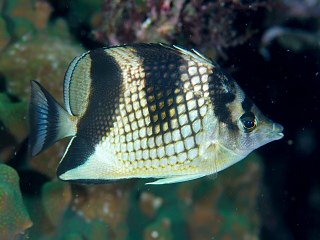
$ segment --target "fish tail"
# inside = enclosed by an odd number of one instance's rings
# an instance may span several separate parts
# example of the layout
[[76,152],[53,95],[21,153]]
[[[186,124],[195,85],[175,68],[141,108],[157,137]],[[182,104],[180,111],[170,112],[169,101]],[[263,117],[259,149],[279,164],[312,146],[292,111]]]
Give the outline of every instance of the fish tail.
[[29,108],[29,152],[31,156],[35,156],[48,148],[52,145],[59,140],[68,136],[73,136],[76,134],[75,125],[75,117],[67,112],[53,97],[47,90],[36,81],[31,81],[31,98]]

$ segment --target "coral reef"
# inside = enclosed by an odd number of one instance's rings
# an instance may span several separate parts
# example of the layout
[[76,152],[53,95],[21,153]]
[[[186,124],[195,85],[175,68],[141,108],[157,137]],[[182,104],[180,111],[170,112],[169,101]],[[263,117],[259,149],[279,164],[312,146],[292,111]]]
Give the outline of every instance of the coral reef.
[[19,39],[23,37],[23,36],[31,31],[44,29],[47,25],[48,20],[53,10],[50,4],[46,0],[40,1],[18,0],[4,0],[2,4],[1,9],[2,15],[6,17],[6,21],[9,26],[7,27],[12,28],[10,32],[14,39]]
[[62,219],[63,215],[67,208],[72,196],[70,187],[68,183],[57,181],[51,181],[43,185],[42,190],[42,203],[44,207],[46,214],[49,218],[53,226],[59,226],[60,223]]
[[101,221],[108,226],[110,237],[112,239],[126,239],[128,229],[127,231],[126,219],[128,210],[130,193],[132,189],[134,181],[120,183],[92,186],[85,186],[77,185],[73,186],[73,198],[71,202],[71,208],[74,212],[83,217],[86,221],[91,222],[97,219]]
[[[10,144],[9,147],[16,146],[26,137],[27,129],[26,118],[27,120],[27,103],[29,99],[30,89],[30,80],[35,79],[48,88],[58,101],[62,104],[63,80],[66,69],[75,56],[80,54],[85,51],[80,45],[75,43],[69,32],[68,27],[63,19],[58,19],[48,24],[48,19],[52,11],[52,8],[47,1],[34,1],[18,0],[16,1],[6,1],[2,8],[3,15],[6,16],[6,29],[12,29],[9,33],[11,37],[11,44],[7,45],[3,50],[0,59],[0,73],[5,82],[6,89],[9,94],[18,98],[21,101],[8,104],[9,100],[2,97],[0,100],[3,104],[0,103],[1,120],[6,128],[3,134],[9,136],[13,135],[17,143]],[[30,163],[32,167],[54,179],[57,164],[65,149],[66,145],[66,141],[57,143],[54,147],[47,151],[40,157],[33,158]],[[8,156],[7,152],[2,156]]]
[[207,178],[201,179],[179,184],[159,186],[151,186],[144,185],[145,180],[140,180],[133,189],[131,196],[133,206],[138,206],[140,208],[132,207],[129,212],[130,219],[145,219],[140,222],[132,221],[128,222],[129,228],[128,239],[209,239],[213,238],[222,239],[258,239],[259,229],[260,224],[259,215],[256,209],[262,170],[261,165],[262,159],[256,154],[252,154],[246,160],[223,172],[218,174],[218,178],[214,180]]
[[207,239],[213,236],[222,239],[246,238],[258,239],[260,221],[256,206],[256,201],[261,181],[261,158],[256,154],[252,154],[248,159],[236,165],[235,169],[231,169],[219,174],[216,180],[204,178],[197,180],[180,184],[157,186],[144,185],[148,180],[130,180],[112,184],[96,185],[85,185],[73,184],[57,181],[49,181],[42,186],[41,195],[26,198],[29,211],[34,224],[28,233],[31,239],[125,239],[198,239]]
[[[35,195],[25,195],[26,203],[30,216],[34,223],[34,225],[28,232],[30,239],[61,239],[65,236],[61,236],[61,231],[57,230],[62,226],[63,217],[67,214],[67,210],[70,203],[72,194],[70,186],[68,183],[57,181],[50,181],[42,185],[41,192]],[[66,232],[63,233],[67,236]],[[69,233],[75,233],[74,231]]]
[[0,131],[1,138],[0,139],[0,154],[2,158],[6,161],[12,157],[17,150],[16,146],[24,140],[27,136],[27,120],[26,122],[27,102],[13,102],[7,93],[0,93],[0,120],[1,124]]
[[[290,1],[286,0],[277,0],[279,7],[266,19],[266,24],[270,26],[263,34],[261,41],[260,52],[266,60],[270,60],[271,57],[269,51],[270,46],[274,44],[279,44],[282,48],[287,49],[298,55],[303,52],[313,51],[320,52],[320,30],[319,32],[320,24],[320,1],[318,0],[313,1],[299,0],[294,0]],[[283,11],[284,8],[287,11]]]
[[[29,235],[31,239],[94,239],[98,240],[117,239],[126,239],[128,230],[127,229],[126,219],[128,210],[130,193],[132,189],[134,180],[129,183],[123,183],[107,185],[86,186],[84,185],[70,185],[69,183],[58,181],[51,181],[46,183],[42,186],[41,195],[27,197],[27,204],[31,217],[34,222],[34,227],[30,228]],[[37,208],[33,208],[36,204]]]
[[0,239],[4,240],[8,240],[17,239],[21,233],[32,226],[32,221],[30,220],[29,215],[23,203],[22,197],[19,186],[19,177],[16,171],[12,168],[4,164],[0,164]]
[[7,30],[6,27],[5,20],[0,15],[0,53],[1,51],[6,46],[7,46],[10,40],[10,35]]
[[[259,216],[256,210],[256,200],[259,193],[259,187],[261,179],[261,166],[260,168],[261,158],[258,162],[259,155],[253,154],[246,160],[245,167],[241,169],[242,166],[234,166],[239,169],[234,169],[221,174],[219,179],[215,183],[203,190],[203,195],[195,201],[192,212],[188,219],[188,223],[191,235],[191,239],[207,239],[214,235],[218,239],[258,239],[260,223]],[[228,228],[228,232],[223,230]],[[254,158],[256,161],[249,160]],[[235,205],[235,208],[230,207]]]
[[84,52],[84,49],[79,46],[79,44],[75,44],[70,40],[70,36],[66,36],[68,32],[67,26],[63,20],[59,20],[45,30],[48,32],[39,32],[32,34],[25,35],[24,38],[10,45],[2,55],[0,61],[0,70],[7,82],[7,88],[9,93],[18,97],[24,101],[28,101],[30,90],[30,80],[35,79],[48,88],[50,88],[52,93],[58,101],[62,103],[63,80],[66,69],[74,57]]
[[27,107],[27,103],[25,102],[12,102],[7,94],[3,93],[0,93],[0,119],[4,125],[9,131],[9,132],[15,136],[18,142],[21,142],[21,140],[25,139],[27,135],[27,124],[26,117]]
[[243,30],[234,28],[235,22],[242,12],[248,14],[261,8],[272,7],[272,0],[265,1],[261,0],[251,1],[232,1],[228,0],[210,1],[188,1],[184,0],[172,1],[171,0],[161,1],[150,0],[146,1],[117,1],[105,0],[102,6],[102,19],[100,25],[93,32],[96,39],[107,45],[116,45],[131,42],[165,42],[176,43],[188,47],[194,47],[212,57],[216,58],[220,56],[228,58],[223,49],[241,44],[250,38],[255,31],[249,27],[244,27]]
[[[62,104],[63,80],[66,69],[75,56],[81,54],[84,50],[78,44],[74,44],[68,36],[68,30],[64,21],[58,20],[55,24],[47,29],[48,33],[44,33],[40,32],[27,36],[21,40],[7,47],[6,51],[4,51],[0,60],[0,71],[6,80],[7,91],[11,94],[18,97],[22,101],[14,105],[18,106],[25,106],[29,98],[30,88],[30,80],[35,79],[40,82],[49,89],[58,101]],[[49,176],[54,177],[58,159],[56,154],[62,155],[66,146],[66,142],[59,142],[51,149],[39,158],[33,158],[31,163],[35,168]],[[15,125],[9,118],[6,122],[10,121],[13,129],[21,129],[21,130],[13,132],[8,128],[9,132],[19,139],[21,139],[21,135],[27,131],[27,128],[23,128],[26,124]],[[25,110],[22,115],[16,111],[13,112],[16,119],[26,118],[27,111]]]

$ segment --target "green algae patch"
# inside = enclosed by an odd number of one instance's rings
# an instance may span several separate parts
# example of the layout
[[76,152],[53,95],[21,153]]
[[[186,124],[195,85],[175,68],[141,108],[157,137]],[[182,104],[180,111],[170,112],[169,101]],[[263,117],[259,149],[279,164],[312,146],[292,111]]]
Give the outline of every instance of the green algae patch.
[[22,196],[20,191],[19,182],[19,177],[16,171],[12,168],[4,164],[0,164],[0,239],[5,240],[9,240],[17,238],[21,232],[23,232],[33,224],[25,207],[23,203]]
[[9,43],[10,39],[10,35],[6,28],[6,24],[4,18],[0,16],[0,50],[2,49]]
[[28,104],[25,102],[11,102],[11,101],[8,96],[4,93],[0,93],[0,119],[4,125],[9,131],[18,141],[19,142],[26,138],[28,129],[27,125],[26,116]]

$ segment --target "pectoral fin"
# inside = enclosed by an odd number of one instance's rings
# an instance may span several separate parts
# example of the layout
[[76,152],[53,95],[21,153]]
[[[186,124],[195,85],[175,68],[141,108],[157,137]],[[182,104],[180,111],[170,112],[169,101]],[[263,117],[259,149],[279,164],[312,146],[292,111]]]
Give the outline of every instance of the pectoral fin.
[[202,157],[203,157],[205,166],[203,166],[203,170],[204,168],[207,176],[207,177],[213,180],[217,178],[217,164],[218,154],[217,148],[215,143],[211,143],[205,151]]

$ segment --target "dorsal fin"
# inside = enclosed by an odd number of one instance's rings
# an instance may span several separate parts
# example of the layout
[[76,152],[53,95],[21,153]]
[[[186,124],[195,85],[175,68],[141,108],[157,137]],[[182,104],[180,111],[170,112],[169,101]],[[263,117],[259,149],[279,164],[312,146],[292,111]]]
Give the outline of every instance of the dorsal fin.
[[82,116],[86,109],[89,99],[91,83],[91,78],[90,74],[91,64],[90,51],[89,51],[74,59],[69,66],[65,76],[64,83],[64,99],[67,111],[71,114],[77,116]]
[[169,45],[161,43],[159,45],[163,46],[163,47],[171,49],[175,51],[178,51],[181,55],[186,56],[190,58],[203,63],[212,65],[212,60],[211,60],[203,55],[197,50],[195,49],[191,49],[191,51],[185,48],[178,45]]

